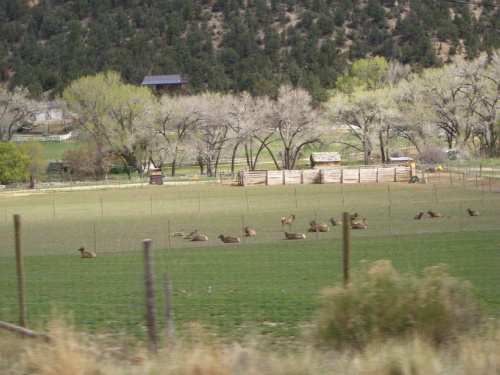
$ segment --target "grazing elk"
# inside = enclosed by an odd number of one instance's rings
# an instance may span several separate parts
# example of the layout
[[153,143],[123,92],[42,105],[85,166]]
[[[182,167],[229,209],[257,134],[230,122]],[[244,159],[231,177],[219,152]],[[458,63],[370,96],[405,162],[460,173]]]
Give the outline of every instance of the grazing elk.
[[367,219],[365,217],[362,221],[356,222],[351,222],[351,229],[366,229],[368,225],[367,223]]
[[172,236],[177,237],[182,237],[186,236],[184,235],[184,231],[182,228],[180,231],[172,233]]
[[334,220],[334,218],[330,218],[329,221],[331,222],[332,226],[342,226],[342,222],[340,221]]
[[421,220],[421,219],[424,214],[424,212],[420,212],[413,218],[416,220]]
[[184,239],[193,240],[193,239],[197,234],[197,229],[194,230],[196,231],[194,231],[189,234],[184,236]]
[[247,225],[247,227],[245,227],[245,236],[249,237],[254,236],[256,236],[256,231],[254,229],[250,229]]
[[286,239],[291,239],[289,240],[296,239],[304,239],[306,238],[305,234],[299,233],[291,233],[285,232],[285,235]]
[[431,210],[430,209],[427,213],[429,214],[431,218],[443,217],[441,216],[443,215],[439,212],[435,212]]
[[82,258],[95,258],[98,256],[94,253],[85,251],[85,248],[83,247],[79,248],[78,251],[80,251],[82,255]]
[[208,237],[206,235],[196,234],[195,234],[192,239],[192,241],[208,241]]
[[239,243],[241,242],[239,238],[237,237],[225,236],[222,234],[217,238],[219,238],[225,243]]
[[292,225],[292,224],[296,217],[295,215],[291,215],[291,216],[281,218],[282,228],[283,230],[284,225],[288,224],[290,230]]
[[469,216],[479,216],[479,212],[477,211],[472,210],[469,208],[466,210],[469,214]]

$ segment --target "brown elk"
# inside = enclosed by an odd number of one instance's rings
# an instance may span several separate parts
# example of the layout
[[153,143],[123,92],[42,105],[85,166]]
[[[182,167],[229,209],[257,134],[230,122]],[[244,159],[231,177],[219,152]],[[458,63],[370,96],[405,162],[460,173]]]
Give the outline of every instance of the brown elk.
[[469,214],[469,216],[479,216],[479,212],[477,211],[472,210],[469,208],[466,210]]
[[172,233],[172,236],[177,237],[184,237],[184,231],[182,228],[180,231]]
[[305,234],[299,233],[291,233],[285,232],[285,235],[286,239],[291,239],[289,240],[296,239],[304,239],[306,238]]
[[362,221],[356,222],[351,222],[351,229],[366,229],[368,225],[367,223],[367,219],[365,217]]
[[329,221],[331,222],[332,226],[342,226],[342,222],[340,221],[334,220],[334,218],[330,218]]
[[239,243],[241,242],[239,238],[237,237],[225,236],[222,234],[217,238],[219,238],[225,243]]
[[290,230],[292,225],[292,224],[296,217],[295,215],[291,215],[291,216],[281,218],[282,228],[283,230],[284,225],[287,224],[288,224]]
[[430,209],[427,213],[429,214],[431,218],[443,217],[441,216],[443,215],[439,212],[435,212],[431,210]]
[[195,234],[192,239],[192,241],[208,241],[208,237],[206,235],[196,234]]
[[187,235],[184,236],[184,239],[193,240],[193,239],[197,234],[197,228],[196,230]]
[[329,232],[330,230],[330,228],[325,224],[326,225],[317,224],[319,225],[311,226],[308,230],[308,232]]
[[80,251],[82,255],[82,258],[95,258],[98,256],[94,253],[85,251],[85,248],[83,247],[79,248],[78,251]]
[[413,218],[416,220],[421,220],[421,219],[424,214],[424,212],[420,212]]
[[245,236],[249,237],[252,236],[256,236],[256,231],[254,229],[250,229],[247,225],[247,227],[245,227]]

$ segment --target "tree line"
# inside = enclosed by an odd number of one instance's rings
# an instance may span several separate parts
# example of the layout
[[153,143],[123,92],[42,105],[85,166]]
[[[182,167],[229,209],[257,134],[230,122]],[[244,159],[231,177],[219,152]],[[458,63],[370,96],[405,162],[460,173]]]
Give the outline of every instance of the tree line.
[[500,8],[487,6],[460,4],[456,2],[428,0],[334,0],[249,0],[208,1],[204,0],[183,0],[127,1],[107,0],[41,1],[10,0],[0,2],[0,81],[11,90],[18,86],[27,87],[33,99],[49,91],[53,98],[58,97],[69,83],[78,78],[110,70],[118,72],[126,83],[139,84],[145,75],[180,74],[188,78],[188,93],[243,91],[276,98],[280,87],[286,84],[307,90],[316,102],[325,102],[331,90],[336,88],[337,78],[344,74],[350,62],[373,56],[379,56],[409,65],[415,70],[442,66],[456,56],[464,56],[471,61],[481,54],[500,48]]
[[[464,154],[489,157],[500,157],[500,52],[496,51],[490,56],[485,55],[472,61],[457,58],[447,67],[414,72],[407,66],[378,57],[371,59],[360,59],[351,66],[348,74],[339,78],[336,83],[338,88],[330,93],[330,100],[317,106],[308,91],[288,85],[280,87],[277,97],[253,96],[247,92],[233,94],[205,93],[190,95],[155,95],[150,88],[125,83],[119,73],[110,71],[75,79],[64,91],[61,98],[67,103],[68,112],[87,143],[82,149],[66,152],[65,159],[77,171],[82,168],[99,179],[109,173],[109,156],[117,158],[130,178],[131,169],[141,172],[150,165],[158,167],[170,165],[173,177],[180,163],[199,164],[200,173],[212,176],[217,173],[221,160],[230,160],[233,173],[236,157],[244,157],[248,168],[253,171],[263,153],[271,159],[276,169],[293,169],[307,150],[328,150],[334,145],[362,152],[364,164],[370,164],[377,155],[384,164],[397,148],[397,140],[404,137],[420,152],[430,145],[442,147],[441,143]],[[9,141],[15,129],[12,125],[28,100],[26,90],[19,89],[14,92],[3,91],[0,103],[0,134],[3,142]],[[341,126],[348,131],[336,131]]]

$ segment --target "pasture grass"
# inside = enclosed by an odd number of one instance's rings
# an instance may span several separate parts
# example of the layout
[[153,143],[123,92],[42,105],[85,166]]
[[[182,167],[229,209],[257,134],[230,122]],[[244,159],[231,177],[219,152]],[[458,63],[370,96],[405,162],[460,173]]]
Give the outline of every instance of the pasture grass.
[[[26,278],[28,322],[30,326],[49,321],[52,308],[74,314],[76,326],[87,331],[113,335],[124,333],[143,339],[145,330],[142,240],[148,238],[153,240],[159,321],[163,323],[164,301],[164,277],[167,272],[172,285],[174,318],[177,335],[188,339],[194,324],[222,340],[233,341],[257,335],[272,345],[283,346],[299,343],[318,306],[318,297],[321,289],[342,281],[342,228],[333,228],[327,233],[308,233],[309,221],[316,218],[324,222],[333,216],[340,220],[343,212],[357,212],[368,219],[369,229],[351,232],[351,268],[356,269],[362,261],[390,260],[399,273],[420,273],[424,268],[441,263],[449,264],[451,275],[471,282],[478,297],[487,304],[492,317],[500,312],[499,271],[500,234],[498,230],[500,199],[499,194],[456,188],[440,188],[436,191],[432,186],[416,184],[376,184],[343,186],[311,185],[244,188],[224,186],[160,186],[139,188],[24,195],[0,194],[0,208],[4,208],[4,218],[0,217],[0,235],[3,240],[0,250],[0,320],[16,323],[17,319],[17,285],[12,214],[20,214],[22,221],[22,242]],[[304,241],[285,241],[279,218],[291,214],[297,215],[292,230],[307,233]],[[195,229],[210,237],[207,243],[193,242],[168,235],[183,228],[187,233]],[[415,213],[430,209],[442,211],[444,218],[413,220]],[[243,243],[234,245],[224,244],[216,238],[219,234],[240,236]],[[80,259],[76,249],[81,246],[98,253],[98,259]],[[257,230],[257,237],[244,238],[240,235],[244,224]],[[469,207],[480,211],[481,216],[472,218],[463,213]]]

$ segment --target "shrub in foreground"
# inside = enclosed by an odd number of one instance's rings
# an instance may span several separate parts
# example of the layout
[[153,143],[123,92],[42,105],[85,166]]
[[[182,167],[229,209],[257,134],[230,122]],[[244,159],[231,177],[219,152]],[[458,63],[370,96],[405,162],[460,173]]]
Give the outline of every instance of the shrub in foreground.
[[417,334],[435,344],[453,340],[461,334],[478,327],[482,315],[480,306],[473,296],[471,285],[448,275],[446,265],[439,265],[425,269],[421,278],[414,275],[402,275],[395,270],[390,261],[378,261],[370,265],[363,261],[361,269],[353,274],[348,288],[338,285],[323,291],[321,298],[321,306],[316,317],[313,337],[318,343],[330,345],[337,348],[344,346],[364,347],[370,342],[376,340],[411,336]]

